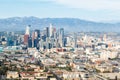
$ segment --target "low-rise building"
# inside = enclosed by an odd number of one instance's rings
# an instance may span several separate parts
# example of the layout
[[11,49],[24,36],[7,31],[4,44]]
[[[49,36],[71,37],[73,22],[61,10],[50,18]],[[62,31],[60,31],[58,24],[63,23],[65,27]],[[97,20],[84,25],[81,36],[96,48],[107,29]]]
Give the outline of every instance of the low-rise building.
[[8,71],[7,74],[7,79],[11,79],[12,77],[12,79],[19,78],[19,76],[18,72],[14,71]]

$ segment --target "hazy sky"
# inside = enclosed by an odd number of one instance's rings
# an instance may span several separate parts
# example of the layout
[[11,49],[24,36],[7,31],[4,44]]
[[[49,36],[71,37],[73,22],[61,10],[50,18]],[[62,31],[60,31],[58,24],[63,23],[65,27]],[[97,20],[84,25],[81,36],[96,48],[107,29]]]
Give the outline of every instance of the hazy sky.
[[63,17],[78,18],[87,20],[98,21],[109,21],[113,20],[115,21],[120,20],[120,0],[0,0],[0,18],[15,17],[33,16],[41,18],[45,18],[49,17],[56,18]]

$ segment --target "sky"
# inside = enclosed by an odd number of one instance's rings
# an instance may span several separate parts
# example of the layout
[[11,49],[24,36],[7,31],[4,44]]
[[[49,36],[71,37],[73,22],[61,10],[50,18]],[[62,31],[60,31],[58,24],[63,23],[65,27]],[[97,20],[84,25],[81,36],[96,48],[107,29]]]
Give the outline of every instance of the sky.
[[105,21],[120,21],[120,0],[0,0],[0,18],[18,17],[26,17],[33,16],[41,18],[77,18],[86,20],[95,21],[100,21],[98,22]]

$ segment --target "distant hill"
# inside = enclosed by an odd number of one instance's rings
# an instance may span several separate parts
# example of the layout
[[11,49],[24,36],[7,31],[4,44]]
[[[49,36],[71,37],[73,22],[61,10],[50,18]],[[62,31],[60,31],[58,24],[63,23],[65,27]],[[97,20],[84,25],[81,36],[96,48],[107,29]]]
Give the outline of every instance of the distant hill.
[[27,25],[31,25],[32,27],[32,29],[44,29],[45,27],[49,27],[49,24],[52,23],[54,27],[58,28],[62,27],[67,31],[82,31],[89,32],[87,31],[100,32],[120,32],[120,23],[103,23],[88,21],[75,18],[45,18],[29,17],[11,17],[13,18],[0,19],[0,31],[16,31],[25,30],[25,28]]

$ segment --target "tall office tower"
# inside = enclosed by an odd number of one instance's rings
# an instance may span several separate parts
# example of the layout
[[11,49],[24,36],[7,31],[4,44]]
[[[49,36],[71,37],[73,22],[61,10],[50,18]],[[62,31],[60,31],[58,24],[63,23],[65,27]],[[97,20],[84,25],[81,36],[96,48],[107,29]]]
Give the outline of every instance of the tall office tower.
[[53,35],[53,27],[51,23],[50,25],[49,30],[49,34],[51,38]]
[[51,38],[50,43],[51,43],[51,47],[49,48],[55,48],[55,44],[53,43],[55,43],[55,39],[53,38]]
[[57,38],[56,28],[53,28],[53,35],[54,39],[58,39]]
[[74,41],[74,48],[77,48],[77,35],[78,34],[74,33],[74,39],[73,37]]
[[24,43],[27,47],[28,46],[28,42],[30,34],[30,29],[31,25],[29,25],[26,27],[26,31],[24,37]]
[[50,33],[49,35],[49,27],[46,27],[46,37],[49,37]]
[[35,36],[35,39],[38,39],[38,33],[36,32],[34,32]]
[[9,37],[7,37],[7,46],[13,46],[14,44],[14,42],[11,36]]
[[29,35],[25,34],[24,37],[24,43],[27,47],[28,45],[28,43]]
[[7,46],[13,46],[14,44],[14,34],[13,36],[11,31],[10,33],[7,34]]
[[45,43],[46,49],[49,49],[49,38],[46,38],[46,42]]
[[35,36],[35,32],[32,32],[32,47],[34,47],[34,42]]
[[62,37],[63,39],[64,37],[64,29],[62,28],[60,28],[60,34]]
[[65,29],[61,28],[59,30],[58,36],[59,34],[59,41],[60,47],[64,47],[64,30]]
[[38,41],[39,43],[38,34],[35,30],[32,34],[32,47],[38,47]]
[[28,47],[32,47],[32,39],[33,38],[29,37],[28,42]]
[[64,46],[66,46],[67,42],[67,38],[64,38]]
[[33,31],[32,34],[32,40],[37,39],[38,39],[38,33],[35,31]]
[[35,32],[35,37],[40,38],[40,30],[36,29]]
[[38,39],[34,39],[34,47],[38,48],[38,44],[39,40]]
[[30,35],[30,29],[31,25],[28,25],[26,28],[26,33],[24,34],[29,35]]

